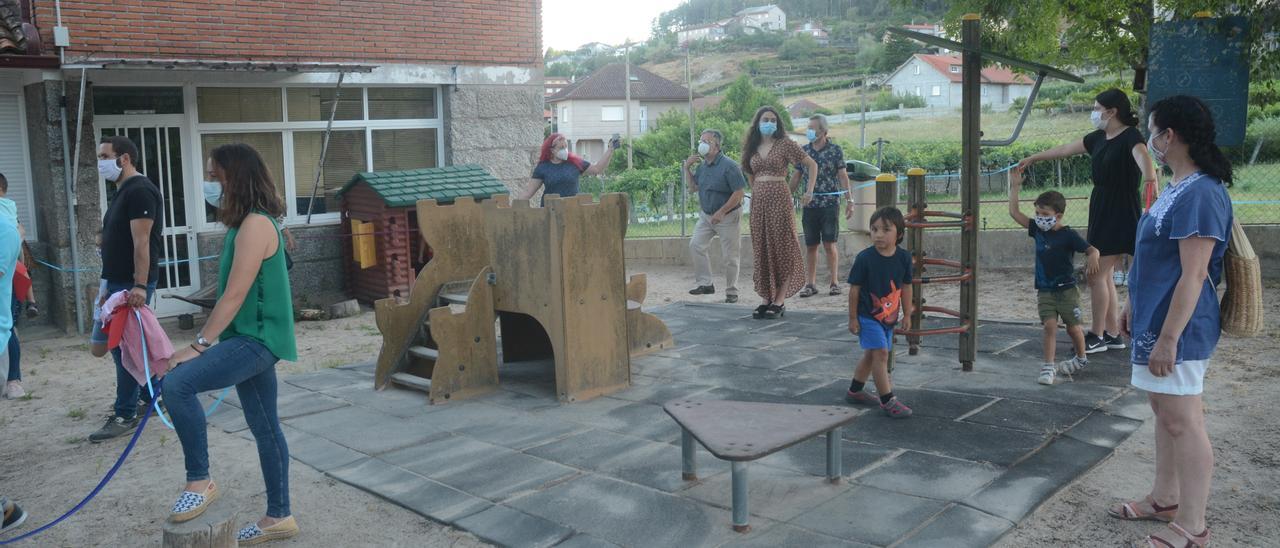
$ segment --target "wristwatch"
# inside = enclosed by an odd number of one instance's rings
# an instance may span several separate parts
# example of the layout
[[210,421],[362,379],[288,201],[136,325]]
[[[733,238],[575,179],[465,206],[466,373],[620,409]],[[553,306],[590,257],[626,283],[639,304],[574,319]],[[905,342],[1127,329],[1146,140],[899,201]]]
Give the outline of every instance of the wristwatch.
[[208,348],[213,345],[204,337],[202,333],[197,334],[196,344],[200,346]]
[[136,283],[133,286],[134,289],[141,289],[146,290],[150,288],[146,285],[147,284]]

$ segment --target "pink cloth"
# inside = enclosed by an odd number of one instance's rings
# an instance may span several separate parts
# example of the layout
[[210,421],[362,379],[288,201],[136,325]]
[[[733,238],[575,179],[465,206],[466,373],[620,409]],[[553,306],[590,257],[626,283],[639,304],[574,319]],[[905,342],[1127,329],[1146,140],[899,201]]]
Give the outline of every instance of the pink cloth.
[[[157,378],[163,377],[168,368],[169,358],[175,353],[172,344],[150,308],[146,306],[135,308],[128,307],[126,303],[128,291],[120,291],[109,297],[102,307],[102,322],[105,331],[112,335],[119,332],[118,345],[121,350],[122,365],[140,385],[145,384],[147,380],[144,364],[143,339],[145,337],[148,364],[151,374]],[[109,348],[115,348],[115,336],[109,336]],[[140,317],[142,325],[138,326]]]

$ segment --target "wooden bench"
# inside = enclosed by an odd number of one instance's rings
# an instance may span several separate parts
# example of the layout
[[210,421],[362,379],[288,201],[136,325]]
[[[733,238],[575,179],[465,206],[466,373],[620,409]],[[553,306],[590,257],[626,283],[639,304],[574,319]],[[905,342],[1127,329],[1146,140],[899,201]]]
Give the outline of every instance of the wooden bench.
[[674,400],[664,404],[664,410],[682,427],[682,480],[697,481],[694,439],[717,458],[731,463],[733,529],[738,532],[750,531],[746,463],[759,459],[824,433],[827,439],[827,480],[833,483],[840,483],[842,474],[841,445],[841,429],[859,415],[855,410],[843,407],[706,400]]

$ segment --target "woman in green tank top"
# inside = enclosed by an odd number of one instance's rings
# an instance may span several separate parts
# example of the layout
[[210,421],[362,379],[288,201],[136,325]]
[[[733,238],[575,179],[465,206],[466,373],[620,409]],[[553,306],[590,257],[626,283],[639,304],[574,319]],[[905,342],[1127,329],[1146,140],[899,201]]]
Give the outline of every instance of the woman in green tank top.
[[163,395],[183,449],[187,483],[169,515],[172,522],[187,521],[201,515],[218,495],[218,487],[210,478],[205,416],[197,395],[204,392],[235,385],[246,421],[256,440],[268,501],[265,517],[242,528],[238,536],[241,546],[295,536],[299,530],[290,510],[288,488],[288,449],[277,415],[277,382],[274,365],[280,360],[297,360],[290,287],[285,262],[285,244],[275,220],[285,211],[262,157],[249,145],[231,144],[213,149],[207,164],[209,182],[204,183],[206,200],[218,209],[218,219],[228,228],[219,270],[218,300],[194,343],[180,347],[169,362],[176,365],[164,378]]

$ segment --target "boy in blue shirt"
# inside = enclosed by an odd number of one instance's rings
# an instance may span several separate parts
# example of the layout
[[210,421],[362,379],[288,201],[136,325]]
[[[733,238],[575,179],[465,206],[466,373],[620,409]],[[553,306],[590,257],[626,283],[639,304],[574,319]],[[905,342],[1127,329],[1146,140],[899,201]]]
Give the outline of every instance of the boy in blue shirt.
[[[912,259],[910,253],[898,247],[904,236],[905,220],[901,211],[893,207],[885,207],[876,211],[869,221],[873,245],[859,253],[855,259],[849,275],[849,331],[858,337],[864,353],[856,368],[845,401],[859,405],[878,405],[885,414],[893,418],[908,418],[913,411],[894,396],[888,365],[896,325],[900,316],[909,329],[912,301]],[[873,377],[879,397],[864,392],[867,380]]]
[[[1010,170],[1009,214],[1036,241],[1035,286],[1038,292],[1038,311],[1043,327],[1043,344],[1044,362],[1041,367],[1038,383],[1052,386],[1057,372],[1070,375],[1083,369],[1088,363],[1086,352],[1079,293],[1074,272],[1074,253],[1079,252],[1087,253],[1086,273],[1091,276],[1098,271],[1099,251],[1090,245],[1074,230],[1062,223],[1067,200],[1061,193],[1054,191],[1043,192],[1034,202],[1035,218],[1029,218],[1020,211],[1019,197],[1023,176],[1021,169]],[[1075,357],[1055,366],[1056,337],[1059,317],[1065,325],[1075,351]]]

